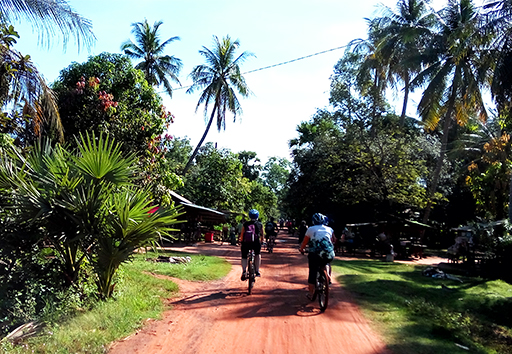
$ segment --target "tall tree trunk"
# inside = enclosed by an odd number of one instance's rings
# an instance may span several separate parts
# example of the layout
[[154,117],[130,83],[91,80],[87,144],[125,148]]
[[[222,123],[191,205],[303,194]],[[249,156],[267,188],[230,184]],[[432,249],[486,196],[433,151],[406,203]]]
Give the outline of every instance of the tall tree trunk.
[[448,143],[448,135],[450,127],[451,121],[451,115],[453,111],[455,100],[454,89],[452,92],[452,96],[450,99],[448,109],[445,115],[443,125],[443,134],[441,142],[441,147],[439,155],[434,172],[431,184],[428,190],[427,201],[427,205],[423,217],[422,221],[425,225],[429,218],[432,207],[434,194],[436,192],[439,181],[442,168],[444,164],[444,159],[446,154]]
[[399,123],[401,128],[402,127],[403,127],[405,123],[406,111],[408,102],[408,98],[410,89],[410,83],[409,76],[410,75],[406,74],[405,84],[404,91],[405,91],[404,96],[402,111]]
[[213,121],[217,108],[217,104],[215,104],[210,118],[205,131],[201,139],[190,157],[185,167],[182,172],[183,177],[184,176],[190,167],[197,154],[199,149],[202,145],[209,131]]

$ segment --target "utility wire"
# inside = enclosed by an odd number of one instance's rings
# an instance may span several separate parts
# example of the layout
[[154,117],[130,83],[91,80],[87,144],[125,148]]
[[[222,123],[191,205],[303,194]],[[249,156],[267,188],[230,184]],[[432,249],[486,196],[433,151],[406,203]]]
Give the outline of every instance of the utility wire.
[[[345,45],[343,46],[342,46],[326,50],[312,54],[301,57],[287,61],[252,70],[242,73],[242,75],[248,74],[280,66],[288,64],[305,59],[315,56],[327,53],[333,51],[345,48],[349,45]],[[173,88],[173,91],[178,90],[190,88],[193,85],[190,85],[186,86],[182,86],[177,88]],[[162,93],[164,92],[163,90]]]
[[253,70],[243,73],[244,75],[247,74],[259,71],[265,70],[271,68],[288,64],[294,62],[309,58],[315,56],[329,52],[341,49],[347,47],[347,45],[339,47],[323,51],[312,54],[298,58],[284,62],[268,66]]

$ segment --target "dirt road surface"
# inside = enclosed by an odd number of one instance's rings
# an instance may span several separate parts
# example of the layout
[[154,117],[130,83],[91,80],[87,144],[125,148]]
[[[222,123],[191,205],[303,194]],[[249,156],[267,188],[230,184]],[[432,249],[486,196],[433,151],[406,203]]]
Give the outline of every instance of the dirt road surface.
[[162,320],[148,322],[145,327],[129,337],[113,344],[109,354],[141,353],[148,354],[196,354],[233,354],[237,353],[252,354],[268,353],[275,354],[330,354],[389,354],[390,352],[377,334],[372,330],[347,291],[333,278],[328,309],[323,313],[319,312],[318,302],[309,302],[306,297],[307,289],[307,258],[299,253],[296,239],[280,232],[277,244],[272,254],[262,250],[261,278],[257,278],[252,294],[247,296],[247,282],[241,281],[240,252],[238,247],[219,243],[203,243],[175,249],[180,251],[220,256],[225,258],[234,265],[230,273],[223,279],[211,282],[188,282],[175,279],[180,288],[180,297],[169,300],[174,309],[165,312]]

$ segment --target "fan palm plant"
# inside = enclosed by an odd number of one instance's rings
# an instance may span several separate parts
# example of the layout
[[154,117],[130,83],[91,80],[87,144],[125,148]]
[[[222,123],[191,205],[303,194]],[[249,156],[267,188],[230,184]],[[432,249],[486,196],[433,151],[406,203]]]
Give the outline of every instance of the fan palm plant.
[[134,67],[143,71],[146,79],[150,85],[155,86],[164,85],[166,91],[172,98],[172,87],[167,77],[173,81],[181,85],[178,76],[182,66],[181,59],[167,55],[163,55],[164,50],[167,45],[180,38],[176,36],[172,37],[161,43],[158,34],[159,27],[164,23],[161,21],[155,22],[152,28],[149,24],[147,20],[143,22],[132,23],[132,32],[135,36],[136,44],[130,40],[122,44],[121,50],[132,59],[142,60]]
[[206,130],[188,161],[182,173],[184,176],[191,165],[204,141],[215,118],[216,118],[218,130],[225,129],[225,124],[226,112],[232,113],[234,122],[236,119],[236,115],[242,112],[241,106],[236,94],[235,89],[242,97],[246,97],[250,95],[250,91],[240,71],[240,64],[244,62],[249,57],[255,55],[249,52],[244,52],[237,56],[234,55],[240,44],[238,40],[232,40],[228,35],[221,40],[215,35],[212,49],[204,47],[198,52],[205,58],[206,64],[202,64],[194,67],[190,75],[193,81],[192,85],[186,92],[191,93],[199,89],[203,89],[196,107],[196,111],[204,103],[204,112],[206,118],[210,103],[213,103],[213,107],[210,117],[207,122]]
[[77,154],[71,154],[59,145],[52,146],[48,143],[37,145],[26,159],[14,149],[9,153],[3,152],[0,161],[0,191],[11,196],[8,207],[12,210],[12,215],[22,223],[36,223],[41,226],[45,240],[51,243],[62,266],[62,272],[68,284],[76,283],[83,260],[87,257],[95,267],[99,294],[104,298],[112,296],[113,286],[112,280],[120,264],[129,260],[132,252],[136,249],[157,240],[160,235],[168,233],[180,214],[176,208],[160,208],[156,213],[148,214],[153,201],[150,191],[136,189],[132,181],[137,174],[136,160],[133,155],[123,156],[119,146],[107,138],[86,135],[81,138]]

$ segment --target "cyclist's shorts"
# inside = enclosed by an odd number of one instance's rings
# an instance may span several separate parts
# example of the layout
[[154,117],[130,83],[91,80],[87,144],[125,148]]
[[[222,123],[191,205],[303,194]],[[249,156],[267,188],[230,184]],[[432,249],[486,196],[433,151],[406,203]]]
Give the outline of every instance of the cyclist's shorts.
[[315,284],[316,282],[316,272],[319,267],[322,267],[331,262],[329,262],[323,259],[315,253],[309,253],[308,256],[309,273],[308,276],[308,284]]
[[249,250],[253,249],[255,253],[255,255],[257,255],[261,253],[261,244],[258,239],[258,241],[250,242],[243,242],[241,243],[241,247],[242,259],[247,259]]

